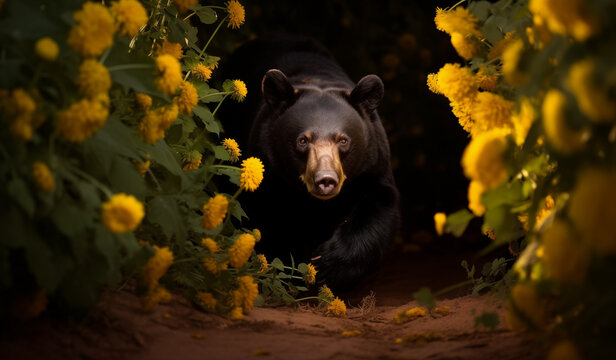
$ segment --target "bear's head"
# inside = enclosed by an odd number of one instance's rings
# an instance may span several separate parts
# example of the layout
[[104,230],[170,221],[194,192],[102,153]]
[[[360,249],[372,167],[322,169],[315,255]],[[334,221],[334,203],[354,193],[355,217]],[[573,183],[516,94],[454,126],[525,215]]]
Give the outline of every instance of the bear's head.
[[375,75],[364,76],[354,87],[323,85],[316,79],[305,79],[293,85],[282,71],[274,69],[267,72],[262,81],[262,92],[268,111],[269,124],[267,137],[270,142],[269,158],[275,169],[285,169],[278,173],[289,182],[304,187],[312,195],[320,199],[329,199],[339,194],[346,180],[352,180],[365,171],[374,157],[370,149],[374,140],[374,123],[380,121],[376,112],[384,92],[383,82]]

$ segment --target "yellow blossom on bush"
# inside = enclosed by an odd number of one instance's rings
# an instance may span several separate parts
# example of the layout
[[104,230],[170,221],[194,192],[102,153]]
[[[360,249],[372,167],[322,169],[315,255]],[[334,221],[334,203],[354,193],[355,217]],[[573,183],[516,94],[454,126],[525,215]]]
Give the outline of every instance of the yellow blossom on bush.
[[585,143],[585,136],[583,131],[577,131],[570,128],[567,122],[567,101],[566,97],[561,91],[554,89],[550,89],[545,96],[542,106],[542,120],[546,138],[551,146],[559,152],[566,154],[571,154],[581,149]]
[[240,156],[241,156],[241,151],[238,144],[234,139],[227,138],[223,140],[222,145],[225,149],[229,155],[232,162],[234,162],[238,161]]
[[149,95],[141,93],[136,93],[135,97],[136,101],[139,106],[141,110],[146,111],[150,109],[152,105],[152,99]]
[[261,254],[257,254],[257,259],[260,265],[260,267],[258,272],[260,273],[264,273],[268,269],[269,265],[265,255]]
[[528,76],[520,71],[519,66],[522,54],[524,50],[524,43],[520,38],[516,38],[508,43],[502,54],[502,72],[505,79],[510,85],[520,85],[528,81]]
[[199,96],[196,89],[193,84],[187,81],[183,81],[179,87],[179,94],[173,100],[178,106],[180,113],[186,114],[190,114],[199,101]]
[[49,37],[44,37],[37,40],[34,46],[35,52],[37,56],[44,60],[51,61],[55,60],[59,53],[59,49],[58,45],[55,40]]
[[325,314],[337,317],[345,317],[346,315],[346,306],[344,302],[340,299],[336,296],[334,299],[329,305]]
[[485,188],[480,181],[473,180],[469,183],[468,192],[467,190],[468,207],[475,216],[481,216],[485,213],[486,209],[484,205],[481,200],[481,196],[484,194]]
[[102,204],[102,221],[106,228],[114,233],[122,233],[135,230],[145,215],[144,205],[133,196],[122,193],[119,193],[114,195],[106,202]]
[[466,60],[470,60],[474,58],[478,54],[479,48],[478,44],[473,39],[458,32],[451,33],[451,41],[452,45],[459,55]]
[[206,257],[203,261],[203,265],[206,270],[214,275],[219,273],[220,271],[227,270],[228,268],[228,262],[226,261],[219,263],[215,258],[211,257]]
[[439,87],[438,80],[438,75],[439,74],[431,73],[427,75],[427,83],[429,90],[436,94],[442,94]]
[[182,76],[181,66],[178,60],[173,56],[168,54],[158,55],[155,59],[156,65],[156,77],[154,80],[157,89],[167,96],[173,95],[179,88],[184,80]]
[[76,52],[85,57],[99,56],[108,48],[112,45],[115,28],[114,20],[108,9],[103,4],[88,1],[84,3],[82,9],[74,13],[73,17],[76,23],[71,29],[68,36],[67,42]]
[[436,314],[442,315],[446,315],[450,313],[451,313],[451,308],[448,306],[441,306],[443,307],[438,307],[434,308],[433,312]]
[[[544,301],[540,299],[534,286],[529,283],[518,283],[511,289],[510,298],[507,304],[507,310],[505,316],[505,321],[510,330],[515,331],[524,331],[529,329],[542,328],[548,323],[548,317],[546,311],[546,305]],[[526,318],[531,323],[529,324],[525,321]]]
[[202,239],[202,245],[206,247],[210,253],[211,254],[219,253],[220,249],[217,243],[211,238],[207,237]]
[[452,109],[452,113],[457,117],[460,125],[467,132],[471,133],[475,122],[472,118],[471,114],[473,102],[474,99],[470,100],[468,100],[459,102],[455,101],[451,101],[450,105]]
[[165,132],[178,117],[179,111],[176,104],[171,105],[147,111],[145,115],[141,120],[139,127],[141,137],[147,144],[152,144],[165,137]]
[[439,71],[437,81],[439,91],[451,101],[459,102],[470,101],[476,97],[479,84],[478,84],[474,75],[469,68],[463,67],[459,64],[451,64],[447,63]]
[[212,69],[206,66],[202,63],[199,63],[191,69],[193,75],[198,79],[204,81],[206,81],[210,79],[212,75]]
[[479,133],[499,128],[508,129],[512,128],[511,118],[512,116],[514,103],[505,99],[500,95],[488,92],[480,92],[477,95],[473,104],[471,113],[474,120],[472,132],[474,136]]
[[437,7],[434,20],[437,29],[445,32],[449,34],[458,33],[462,34],[463,36],[472,35],[479,37],[481,37],[481,32],[478,30],[477,25],[479,21],[474,15],[465,8],[459,6],[451,10],[444,10]]
[[151,290],[155,288],[158,284],[159,279],[165,274],[173,262],[173,253],[169,249],[169,247],[160,247],[156,245],[152,245],[156,252],[148,261],[141,271],[141,280],[143,284],[147,286],[147,288]]
[[198,292],[195,296],[197,303],[209,311],[215,311],[216,307],[217,301],[211,293],[207,292]]
[[119,0],[111,3],[110,10],[112,15],[115,19],[118,30],[121,34],[130,37],[134,37],[139,32],[140,28],[146,25],[148,21],[148,16],[146,11],[139,1],[135,0]]
[[229,259],[229,264],[233,267],[237,269],[241,268],[246,262],[249,258],[252,253],[256,241],[252,234],[244,233],[239,236],[236,240],[234,244],[228,249]]
[[503,183],[508,178],[508,173],[504,155],[507,145],[506,138],[507,132],[500,130],[492,130],[480,134],[474,137],[464,151],[462,158],[462,166],[465,174],[469,179],[477,181],[487,189],[492,189]]
[[156,286],[148,291],[145,296],[141,297],[141,303],[144,310],[148,312],[153,310],[155,306],[161,303],[168,303],[171,299],[171,295],[168,290],[165,289],[162,285],[156,284]]
[[582,360],[583,358],[576,347],[570,340],[565,340],[561,341],[552,347],[548,352],[547,356],[547,360]]
[[258,295],[258,285],[254,282],[254,278],[251,276],[244,275],[246,276],[239,276],[236,280],[238,287],[237,289],[232,291],[232,299],[234,307],[240,307],[243,311],[245,313],[249,312],[253,307],[256,299]]
[[510,43],[518,38],[514,32],[507,32],[505,36],[492,47],[487,56],[487,60],[490,61],[500,57],[505,49],[509,46]]
[[80,92],[84,97],[93,98],[102,93],[107,93],[112,85],[111,77],[107,68],[96,60],[92,59],[87,59],[80,65],[77,80],[77,84]]
[[231,95],[232,98],[240,102],[242,102],[246,96],[247,94],[247,89],[246,85],[243,81],[239,80],[234,80],[232,81],[233,85],[233,92]]
[[264,167],[262,163],[258,158],[254,157],[250,157],[242,162],[242,168],[240,176],[240,187],[245,190],[250,191],[255,191],[258,187],[263,179]]
[[180,14],[191,8],[197,4],[199,0],[173,0],[173,1],[176,5]]
[[151,164],[151,161],[149,160],[143,161],[145,162],[135,161],[134,159],[134,161],[141,176],[141,177],[145,177],[145,175],[147,172]]
[[202,159],[202,154],[198,154],[198,156],[194,157],[190,157],[183,167],[183,171],[187,171],[194,170],[198,169],[201,163]]
[[226,3],[227,10],[229,15],[228,26],[234,29],[238,28],[244,23],[245,19],[245,10],[243,6],[239,2],[235,0],[231,0]]
[[545,19],[548,27],[552,32],[564,35],[571,34],[577,41],[583,41],[596,34],[599,29],[598,21],[587,6],[585,1],[581,0],[531,0],[529,3],[529,8],[532,13]]
[[488,66],[481,65],[478,70],[475,76],[479,87],[480,88],[487,91],[491,91],[495,90],[498,84],[499,75],[497,71],[491,67],[486,67]]
[[322,301],[331,302],[335,299],[335,297],[332,291],[326,286],[328,285],[322,285],[319,290],[318,296]]
[[68,108],[57,113],[56,129],[66,140],[74,142],[81,142],[92,135],[102,127],[107,120],[109,113],[107,106],[97,99],[93,100],[83,99],[78,102],[73,104]]
[[221,224],[227,213],[229,203],[227,198],[221,194],[216,194],[215,196],[210,198],[207,203],[203,207],[203,227],[208,230],[214,229],[220,224]]
[[395,316],[394,315],[394,320],[396,324],[400,324],[417,319],[417,318],[422,317],[426,315],[426,311],[423,309],[419,307],[415,307],[405,311],[404,310],[397,312]]
[[308,284],[314,284],[316,280],[316,277],[317,271],[313,265],[311,264],[307,264],[307,270],[303,277],[304,281]]
[[182,44],[178,43],[171,42],[166,39],[165,38],[158,48],[155,54],[159,56],[162,55],[170,55],[179,61],[183,56]]
[[614,222],[616,218],[616,171],[596,168],[585,168],[578,175],[575,187],[571,193],[569,200],[568,213],[573,222],[587,244],[598,253],[605,256],[611,256],[616,254],[616,226]]
[[39,161],[35,161],[32,166],[32,176],[37,187],[41,190],[45,192],[53,192],[55,189],[55,183],[54,178],[48,166],[44,163]]
[[519,103],[519,109],[513,113],[511,120],[513,124],[514,135],[517,146],[521,146],[524,142],[532,124],[533,124],[536,118],[535,109],[533,105],[529,99],[524,96]]
[[30,94],[21,88],[17,88],[8,93],[0,97],[4,114],[10,125],[10,130],[13,135],[25,141],[31,140],[33,131],[39,126],[42,121],[41,117],[36,114],[36,103]]
[[440,236],[443,235],[445,226],[447,220],[447,216],[445,213],[441,212],[436,212],[433,217],[435,226],[436,233]]
[[232,320],[242,320],[244,317],[244,315],[241,307],[234,307],[231,311],[229,315]]
[[590,262],[590,254],[586,245],[571,226],[567,222],[560,220],[556,220],[545,231],[541,236],[543,244],[543,260],[546,277],[559,283],[570,284],[581,284],[586,278],[587,269]]
[[[601,87],[595,80],[595,70],[596,66],[593,60],[589,58],[574,63],[570,68],[567,78],[567,84],[571,91],[575,96],[580,110],[593,121],[600,123],[613,122],[616,120],[616,104],[610,94],[608,87]],[[611,73],[616,75],[616,72]]]
[[256,242],[259,242],[261,240],[262,236],[261,232],[260,230],[255,228],[256,229],[253,229],[252,233],[255,238]]

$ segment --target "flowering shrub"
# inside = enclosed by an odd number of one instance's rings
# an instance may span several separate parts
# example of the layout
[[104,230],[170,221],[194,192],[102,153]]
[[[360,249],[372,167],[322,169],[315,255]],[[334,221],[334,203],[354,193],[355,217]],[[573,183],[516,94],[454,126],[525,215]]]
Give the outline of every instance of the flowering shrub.
[[616,274],[616,222],[616,108],[614,68],[616,29],[610,15],[616,11],[616,3],[612,1],[576,1],[531,0],[527,1],[469,1],[468,6],[458,5],[451,9],[436,9],[436,27],[450,35],[453,46],[464,61],[460,64],[445,64],[437,73],[427,76],[430,90],[449,98],[453,112],[471,139],[461,159],[464,172],[470,181],[468,192],[469,208],[447,216],[443,225],[443,214],[436,217],[438,230],[460,235],[473,217],[483,217],[483,230],[494,239],[491,248],[507,243],[517,259],[508,276],[516,280],[510,292],[506,321],[511,330],[536,332],[556,345],[550,358],[579,358],[580,354],[592,358],[615,357],[610,337],[616,330],[616,313],[613,308],[616,297],[616,289],[611,285]]
[[[170,289],[184,294],[205,310],[240,318],[254,306],[267,300],[293,302],[305,274],[313,284],[315,274],[307,264],[285,266],[276,258],[269,265],[265,256],[255,254],[254,245],[262,237],[258,229],[241,228],[241,220],[246,216],[237,200],[242,191],[254,191],[260,184],[266,171],[258,158],[244,159],[241,167],[233,165],[242,156],[238,143],[232,139],[221,140],[222,125],[215,115],[224,100],[242,101],[249,93],[240,79],[225,80],[219,89],[209,82],[220,58],[209,53],[208,44],[223,26],[234,30],[244,23],[244,7],[236,0],[219,4],[201,5],[195,0],[151,1],[124,0],[110,1],[0,1],[0,43],[2,76],[0,80],[0,197],[2,204],[0,247],[2,314],[13,306],[19,318],[39,315],[48,303],[65,310],[85,310],[94,304],[102,287],[133,277],[138,279],[137,289],[146,311],[171,298]],[[234,195],[220,192],[221,184],[230,182],[238,187]],[[196,28],[209,34],[209,41],[199,46]],[[32,310],[21,306],[32,302]]]

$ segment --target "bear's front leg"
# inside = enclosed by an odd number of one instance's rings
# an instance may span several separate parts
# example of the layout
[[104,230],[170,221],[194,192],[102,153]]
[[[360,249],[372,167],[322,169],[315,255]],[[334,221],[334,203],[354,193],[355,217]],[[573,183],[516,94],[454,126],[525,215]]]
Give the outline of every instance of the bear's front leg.
[[398,200],[397,190],[393,187],[387,186],[382,186],[362,195],[350,212],[338,226],[330,239],[321,244],[316,251],[312,263],[318,268],[317,281],[335,290],[342,291],[352,288],[366,275],[375,269],[380,262],[386,249],[389,247],[397,229],[399,221]]

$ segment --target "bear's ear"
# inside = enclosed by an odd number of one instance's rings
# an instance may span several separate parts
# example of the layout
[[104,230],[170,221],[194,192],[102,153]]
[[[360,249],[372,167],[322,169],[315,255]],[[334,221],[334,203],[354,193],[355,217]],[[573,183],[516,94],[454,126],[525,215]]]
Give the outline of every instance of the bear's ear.
[[380,78],[376,75],[371,74],[364,77],[360,80],[350,94],[350,99],[351,103],[363,109],[368,113],[370,113],[377,109],[384,95],[384,85]]
[[280,105],[290,105],[295,99],[295,94],[294,89],[283,72],[277,69],[270,69],[264,76],[262,82],[262,91],[263,97],[268,104],[273,107],[277,107]]

